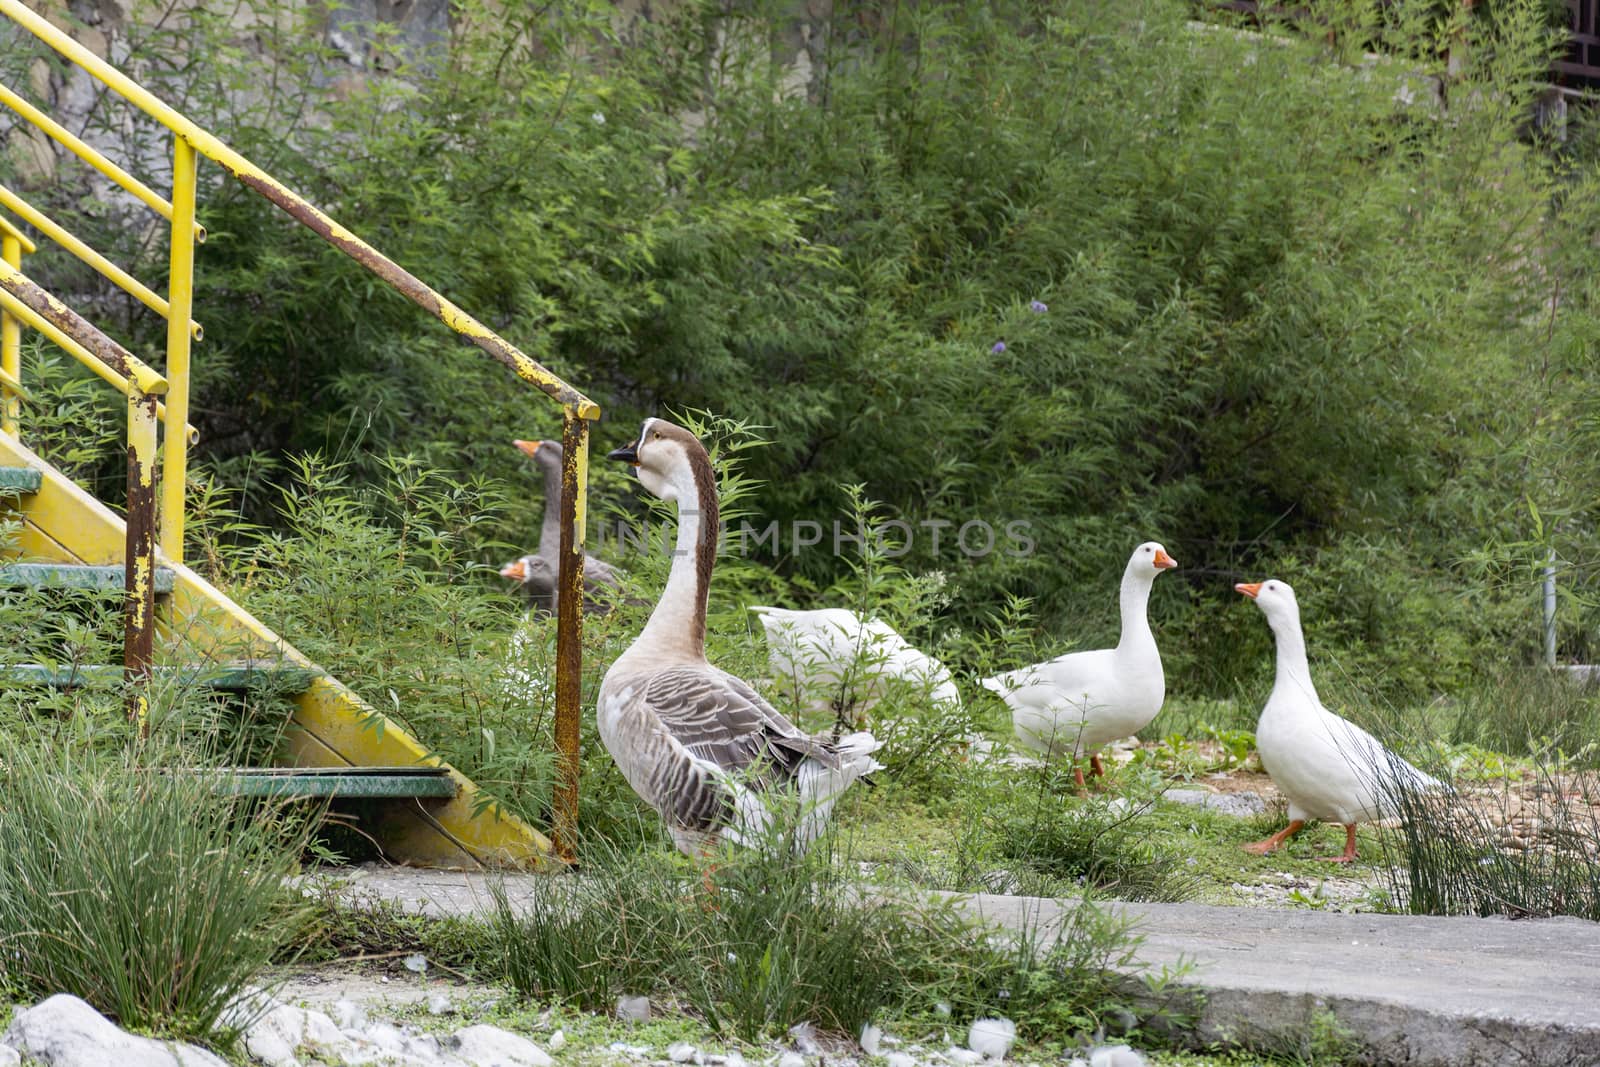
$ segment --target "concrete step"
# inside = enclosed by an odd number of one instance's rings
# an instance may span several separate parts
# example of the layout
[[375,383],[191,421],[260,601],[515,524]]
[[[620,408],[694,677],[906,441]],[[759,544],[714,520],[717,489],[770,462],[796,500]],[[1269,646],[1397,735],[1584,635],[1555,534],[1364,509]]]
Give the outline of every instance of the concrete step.
[[[1143,938],[1132,970],[1142,974],[1191,962],[1177,1005],[1196,1007],[1201,1039],[1279,1048],[1299,1047],[1319,1013],[1330,1012],[1352,1040],[1367,1049],[1358,1062],[1433,1067],[1596,1067],[1600,1058],[1600,924],[1578,919],[1511,919],[1331,913],[1309,909],[1262,909],[1183,904],[1109,903]],[[337,877],[341,895],[355,907],[374,900],[421,914],[486,919],[493,911],[491,884],[501,886],[513,907],[523,907],[538,890],[540,877],[368,867]],[[967,913],[1014,931],[1057,929],[1078,905],[1075,900],[949,894]]]
[[[0,567],[0,587],[21,587],[104,591],[125,589],[125,568],[122,564],[99,566],[50,562],[52,563],[14,563]],[[162,594],[173,592],[174,574],[169,568],[157,567],[155,574],[155,593]]]
[[188,773],[215,778],[218,792],[240,796],[289,798],[378,799],[451,798],[457,794],[458,787],[443,767],[339,767],[335,768],[230,768],[194,770]]
[[[271,689],[284,693],[302,693],[320,673],[311,669],[265,661],[238,661],[212,664],[156,666],[152,668],[153,681],[159,685],[191,686],[227,691]],[[124,667],[115,665],[16,664],[0,667],[0,682],[68,688],[117,688],[123,683]]]
[[37,493],[42,483],[42,475],[39,471],[26,467],[0,466],[0,497],[11,497]]

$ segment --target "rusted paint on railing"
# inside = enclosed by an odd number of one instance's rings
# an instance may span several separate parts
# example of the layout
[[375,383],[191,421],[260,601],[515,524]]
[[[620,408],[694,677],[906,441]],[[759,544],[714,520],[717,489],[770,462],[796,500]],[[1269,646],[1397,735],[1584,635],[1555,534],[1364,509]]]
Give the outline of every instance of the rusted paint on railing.
[[140,738],[149,736],[149,677],[153,658],[155,574],[157,414],[155,398],[135,387],[128,394],[127,511],[126,517],[124,673],[127,715],[138,727]]
[[[0,431],[13,435],[18,434],[20,415],[20,399],[24,396],[21,381],[21,323],[8,311],[0,308],[0,386]],[[32,252],[31,241],[25,245],[23,236],[8,224],[0,232],[0,261],[15,269],[19,269],[24,251]]]
[[165,394],[168,386],[165,379],[64,304],[10,265],[0,260],[0,287],[10,293],[25,306],[83,346],[89,353],[128,380],[130,384],[129,396],[136,390],[152,396]]
[[355,236],[317,208],[229,150],[225,156],[207,154],[251,188],[383,280],[401,294],[561,404],[579,408],[585,418],[597,418],[600,410],[593,402],[404,269]]
[[562,518],[558,569],[555,741],[559,766],[553,800],[553,841],[557,857],[570,863],[575,859],[578,822],[579,752],[581,703],[582,612],[584,579],[585,506],[587,485],[588,422],[575,407],[569,406],[563,410],[563,464],[560,508]]

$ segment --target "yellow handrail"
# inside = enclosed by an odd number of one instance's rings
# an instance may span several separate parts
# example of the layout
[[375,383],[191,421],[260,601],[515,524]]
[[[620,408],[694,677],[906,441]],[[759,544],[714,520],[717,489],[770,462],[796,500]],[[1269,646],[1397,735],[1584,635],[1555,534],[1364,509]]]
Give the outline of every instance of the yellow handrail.
[[[44,132],[92,167],[166,219],[172,219],[172,205],[136,178],[130,175],[2,83],[0,83],[0,102]],[[194,240],[203,244],[207,236],[203,227],[194,226]]]
[[[209,158],[400,293],[562,405],[567,462],[562,477],[563,532],[559,564],[556,738],[561,770],[554,811],[557,853],[571,860],[576,827],[581,648],[581,610],[588,423],[601,415],[597,404],[209,133],[18,0],[0,0],[0,15],[5,15],[173,133],[172,200],[165,201],[12,91],[0,85],[1,101],[171,222],[168,293],[165,301],[41,214],[18,213],[167,319],[166,378],[151,382],[152,371],[26,280],[15,263],[0,267],[0,306],[45,332],[100,373],[119,372],[130,402],[128,573],[148,576],[154,558],[149,518],[154,499],[153,458],[158,392],[166,395],[164,456],[160,541],[169,558],[182,559],[191,343],[201,337],[192,321],[194,245],[206,237],[195,216],[198,155]],[[131,679],[148,666],[151,600],[147,581],[130,582],[126,665]]]
[[[164,318],[170,317],[168,301],[156,294],[138,280],[103,256],[4,185],[0,183],[0,203],[132,296]],[[193,340],[202,340],[203,331],[199,323],[191,321],[188,327]]]

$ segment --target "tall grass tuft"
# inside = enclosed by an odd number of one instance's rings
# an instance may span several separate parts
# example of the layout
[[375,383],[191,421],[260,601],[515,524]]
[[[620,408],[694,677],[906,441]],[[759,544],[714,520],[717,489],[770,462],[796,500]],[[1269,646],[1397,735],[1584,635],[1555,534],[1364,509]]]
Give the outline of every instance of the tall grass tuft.
[[1139,818],[1150,809],[1159,793],[1159,785],[1147,798],[1078,797],[1071,773],[1064,765],[1040,769],[1025,777],[993,783],[989,789],[999,794],[983,798],[984,817],[990,825],[995,854],[1041,877],[1068,882],[1126,900],[1174,902],[1190,899],[1198,891],[1199,879],[1188,870],[1181,855],[1164,850],[1143,831]]
[[70,992],[127,1025],[188,1037],[205,1037],[217,1028],[220,1013],[257,975],[302,920],[304,905],[285,880],[295,869],[307,825],[258,802],[216,796],[205,778],[164,773],[157,759],[134,756],[90,761],[66,748],[29,747],[9,742],[0,751],[6,770],[0,798],[0,942],[5,945],[7,978],[28,994]]
[[662,853],[621,854],[607,847],[591,850],[579,875],[540,881],[529,900],[514,903],[497,889],[493,934],[499,968],[519,991],[534,996],[558,996],[592,1008],[609,1009],[619,994],[672,995],[719,1030],[749,1040],[804,1022],[850,1034],[871,1020],[929,1014],[940,1001],[964,1019],[1001,1011],[1038,1036],[1067,1024],[1087,1032],[1133,1003],[1113,968],[1128,963],[1135,942],[1125,925],[1083,902],[1067,910],[1061,927],[1004,938],[968,920],[949,900],[875,892],[855,882],[827,836],[808,855],[797,857],[782,849],[721,851],[709,891],[693,864]]
[[1600,921],[1600,791],[1592,774],[1573,773],[1553,764],[1539,764],[1531,791],[1535,803],[1525,805],[1508,784],[1502,793],[1466,798],[1459,794],[1413,789],[1401,782],[1388,787],[1392,805],[1404,823],[1385,855],[1394,894],[1412,914],[1464,914],[1520,917],[1571,916]]

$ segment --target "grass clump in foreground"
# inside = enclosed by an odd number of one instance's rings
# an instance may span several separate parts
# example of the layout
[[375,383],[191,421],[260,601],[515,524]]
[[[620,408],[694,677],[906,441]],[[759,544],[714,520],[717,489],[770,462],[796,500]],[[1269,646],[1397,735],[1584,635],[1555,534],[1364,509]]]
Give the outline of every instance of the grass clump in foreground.
[[986,1014],[1003,1014],[1017,1022],[1025,1039],[1058,1039],[1137,1014],[1134,994],[1150,990],[1116,973],[1129,965],[1137,942],[1125,924],[1085,902],[1064,904],[1059,925],[1006,936],[968,920],[948,901],[867,889],[848,876],[849,864],[826,838],[802,857],[778,849],[719,852],[709,892],[694,866],[673,855],[591,849],[577,875],[540,881],[530,899],[514,904],[499,890],[491,929],[498,966],[517,990],[608,1012],[621,994],[672,997],[715,1029],[750,1041],[802,1022],[853,1035],[867,1022],[928,1016],[942,1003],[959,1023]]
[[257,801],[217,796],[205,777],[163,773],[158,752],[131,750],[119,758],[88,759],[69,750],[10,744],[0,750],[6,773],[0,799],[0,944],[5,945],[5,978],[17,993],[34,996],[65,992],[79,996],[126,1027],[196,1038],[213,1037],[222,1011],[256,976],[298,927],[304,906],[285,879],[295,871],[307,825]]
[[1537,801],[1508,818],[1514,794],[1509,789],[1495,802],[1466,803],[1458,795],[1392,786],[1390,792],[1403,825],[1385,856],[1395,893],[1414,914],[1508,915],[1514,917],[1572,916],[1600,922],[1600,794],[1594,773],[1574,773],[1558,765],[1538,764],[1531,793]]

